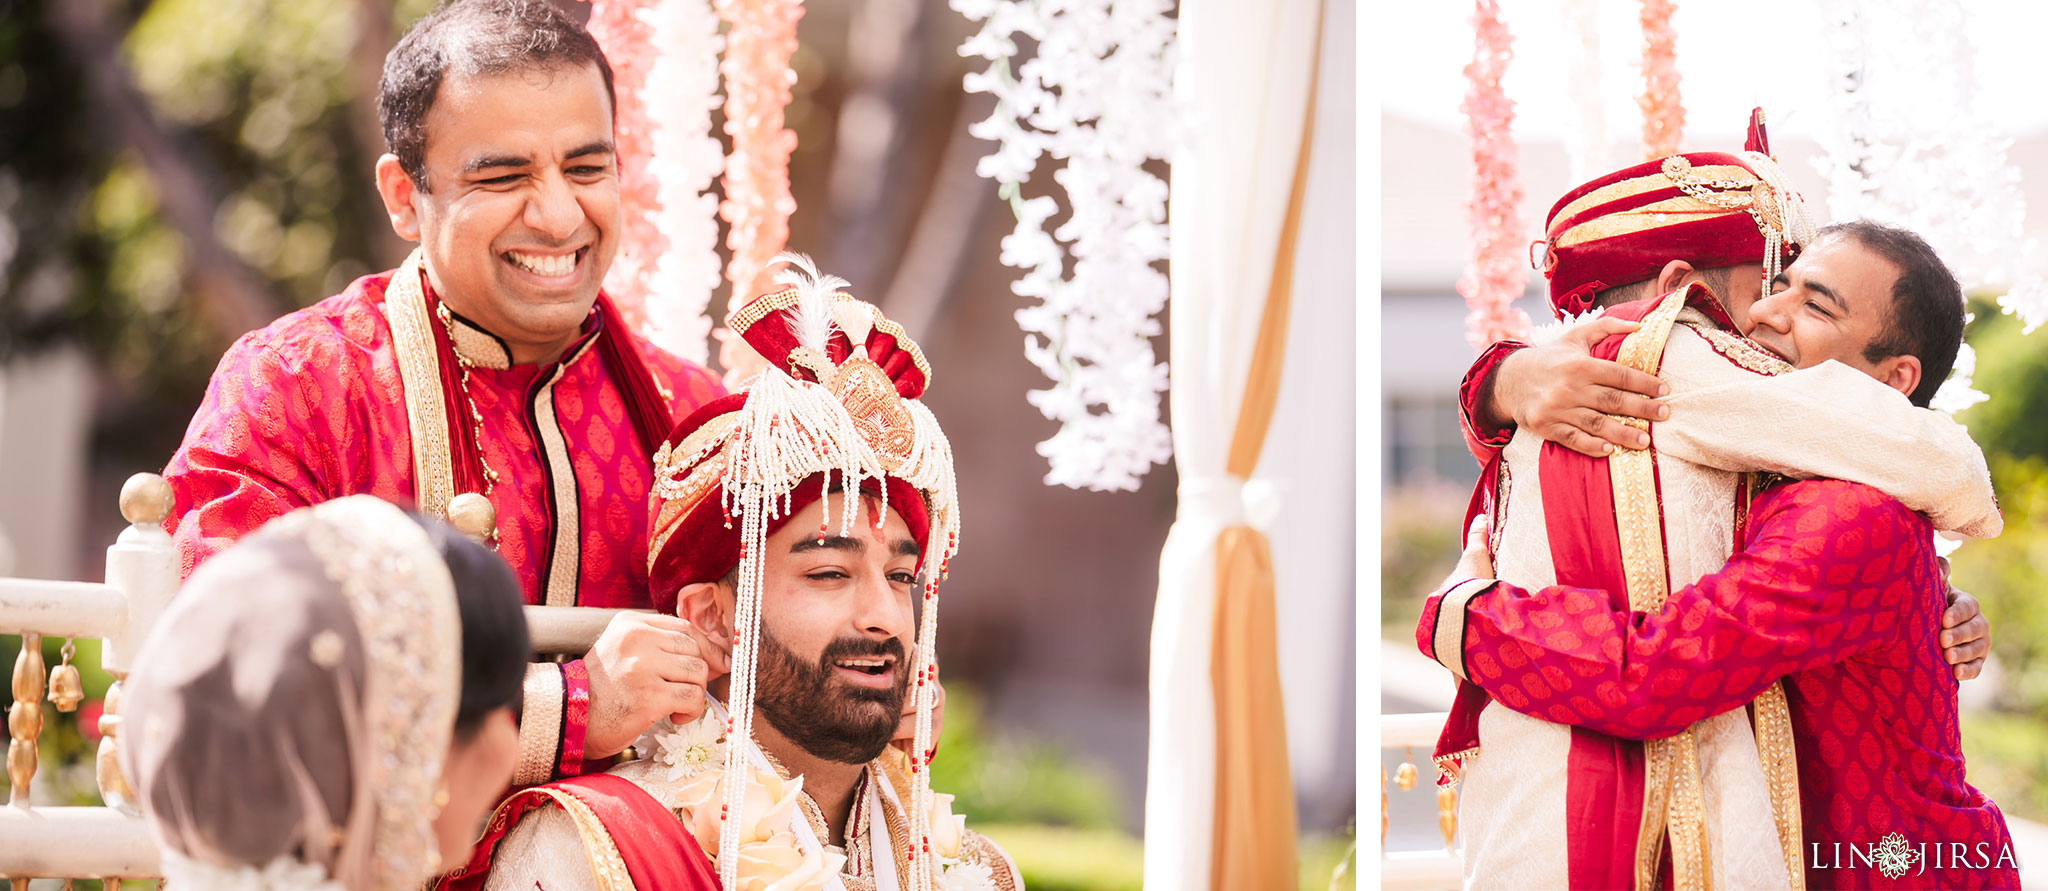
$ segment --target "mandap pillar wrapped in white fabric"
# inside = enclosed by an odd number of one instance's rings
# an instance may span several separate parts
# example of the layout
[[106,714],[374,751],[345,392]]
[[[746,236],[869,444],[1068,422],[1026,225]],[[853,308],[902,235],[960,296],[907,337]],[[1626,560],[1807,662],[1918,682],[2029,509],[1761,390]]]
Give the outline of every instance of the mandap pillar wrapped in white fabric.
[[1274,269],[1310,107],[1320,14],[1316,0],[1283,0],[1256,4],[1190,0],[1179,7],[1180,58],[1174,90],[1189,131],[1173,162],[1170,197],[1172,298],[1169,304],[1172,434],[1181,487],[1176,519],[1163,550],[1152,640],[1144,873],[1148,889],[1209,889],[1216,779],[1215,705],[1211,677],[1218,535],[1227,527],[1257,520],[1245,497],[1265,487],[1227,476],[1226,462]]

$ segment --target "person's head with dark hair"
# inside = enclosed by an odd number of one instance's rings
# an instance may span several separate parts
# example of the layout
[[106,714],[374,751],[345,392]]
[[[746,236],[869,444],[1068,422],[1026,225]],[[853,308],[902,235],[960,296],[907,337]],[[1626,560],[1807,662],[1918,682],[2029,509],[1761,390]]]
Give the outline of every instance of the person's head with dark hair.
[[379,113],[389,152],[377,161],[377,183],[395,232],[422,245],[428,283],[450,309],[504,341],[515,363],[550,362],[579,335],[616,250],[621,217],[613,128],[614,94],[611,68],[590,33],[547,0],[449,0],[415,25],[387,55],[379,89]]
[[1748,310],[1759,296],[1762,265],[1757,263],[1698,268],[1684,260],[1668,261],[1654,277],[1597,291],[1593,303],[1594,309],[1604,309],[1634,301],[1659,297],[1676,291],[1695,281],[1705,284],[1722,304],[1738,327],[1748,324]]
[[122,713],[137,732],[121,754],[173,885],[214,888],[238,883],[284,860],[319,871],[343,889],[413,887],[467,859],[484,821],[511,778],[519,744],[514,723],[528,641],[517,585],[499,557],[434,521],[421,520],[374,496],[357,494],[306,507],[281,516],[199,566],[154,627],[132,671]]
[[415,25],[388,54],[379,84],[378,112],[387,147],[421,191],[432,191],[425,163],[427,119],[445,77],[470,78],[593,66],[602,78],[608,105],[615,107],[614,75],[605,56],[587,30],[565,14],[551,0],[448,0]]
[[493,551],[441,522],[415,516],[444,558],[453,581],[460,613],[462,644],[462,693],[453,729],[458,744],[474,739],[492,714],[503,710],[508,718],[521,707],[524,674],[532,651],[518,582],[507,563]]
[[1915,405],[1926,407],[1951,371],[1962,342],[1965,309],[1962,289],[1946,265],[1927,242],[1909,230],[1868,221],[1854,221],[1824,227],[1814,245],[1772,282],[1772,292],[1753,307],[1750,337],[1795,365],[1804,368],[1832,359],[1859,369],[1909,397]]
[[447,799],[435,828],[444,850],[455,850],[473,840],[510,779],[519,751],[516,717],[521,710],[524,675],[532,651],[519,586],[509,566],[496,553],[445,524],[414,515],[447,564],[460,616],[461,684],[449,756],[443,770],[442,788]]

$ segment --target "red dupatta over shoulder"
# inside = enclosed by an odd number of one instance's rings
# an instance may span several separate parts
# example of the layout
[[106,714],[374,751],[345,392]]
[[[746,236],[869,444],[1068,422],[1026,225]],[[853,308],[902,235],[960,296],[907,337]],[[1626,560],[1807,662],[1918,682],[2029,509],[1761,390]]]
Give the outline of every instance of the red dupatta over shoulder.
[[[1645,772],[1643,744],[1573,726],[1567,765],[1566,797],[1568,877],[1572,889],[1632,888],[1644,802]],[[1627,591],[1609,459],[1589,457],[1552,442],[1544,442],[1538,461],[1546,527],[1557,585],[1608,591]],[[1608,315],[1640,322],[1659,303],[1646,299],[1614,308]],[[1626,335],[1614,335],[1595,345],[1589,353],[1596,358],[1616,360]]]
[[540,807],[559,806],[569,813],[576,824],[600,887],[594,891],[627,891],[631,889],[659,889],[663,891],[719,891],[718,877],[711,861],[673,813],[632,782],[610,774],[595,774],[523,789],[509,797],[494,814],[466,866],[442,878],[435,886],[442,891],[483,891],[497,848],[524,814]]
[[[1642,744],[1574,727],[1567,766],[1568,868],[1570,886],[1575,889],[1628,888],[1636,885],[1636,857],[1644,810],[1645,768]],[[1542,447],[1538,465],[1546,526],[1558,585],[1612,591],[1629,591],[1614,500],[1610,460],[1586,456],[1548,441]],[[1491,699],[1477,684],[1463,679],[1436,750],[1441,785],[1456,782],[1464,760],[1479,751],[1479,716]],[[1498,516],[1497,492],[1505,453],[1495,450],[1488,461],[1465,516],[1466,528],[1481,513]],[[1725,324],[1728,316],[1706,287],[1695,285],[1688,289],[1683,301]],[[1613,307],[1604,315],[1641,322],[1666,301],[1649,299]],[[1593,346],[1593,357],[1616,360],[1628,335],[1614,335]]]

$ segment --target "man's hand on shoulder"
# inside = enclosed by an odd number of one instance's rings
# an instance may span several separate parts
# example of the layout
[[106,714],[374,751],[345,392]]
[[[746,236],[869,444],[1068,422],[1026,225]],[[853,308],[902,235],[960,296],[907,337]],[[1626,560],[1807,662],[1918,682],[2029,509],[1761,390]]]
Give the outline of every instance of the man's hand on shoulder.
[[623,611],[614,617],[585,657],[589,678],[591,713],[585,744],[585,758],[605,758],[620,753],[664,716],[681,725],[694,721],[706,711],[706,684],[727,672],[725,651],[689,622],[673,616]]
[[1582,322],[1551,344],[1519,350],[1500,363],[1485,404],[1496,418],[1510,418],[1518,426],[1542,438],[1593,457],[1608,455],[1614,447],[1647,448],[1648,435],[1612,419],[1609,413],[1656,421],[1668,417],[1668,409],[1653,398],[1667,394],[1669,388],[1658,378],[1614,362],[1589,356],[1592,347],[1609,336],[1630,333],[1641,326],[1635,322],[1603,316]]
[[[1988,620],[1982,614],[1980,604],[1973,596],[1948,584],[1947,589],[1949,605],[1943,614],[1940,639],[1947,662],[1952,665],[1956,678],[1960,681],[1973,679],[1981,674],[1990,645]],[[1946,584],[1950,566],[1946,558],[1939,558]]]

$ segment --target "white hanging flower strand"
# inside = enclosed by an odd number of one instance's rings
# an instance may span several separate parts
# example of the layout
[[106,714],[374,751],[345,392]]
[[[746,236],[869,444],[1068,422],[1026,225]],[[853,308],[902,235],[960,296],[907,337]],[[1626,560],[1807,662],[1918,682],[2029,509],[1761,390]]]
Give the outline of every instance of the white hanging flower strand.
[[[1925,0],[1889,0],[1834,9],[1826,34],[1830,76],[1837,85],[1816,135],[1824,154],[1815,164],[1827,178],[1830,216],[1835,220],[1869,219],[1906,226],[1923,236],[1950,266],[1966,291],[2004,289],[1999,307],[2018,316],[2029,333],[2048,319],[2048,281],[2027,269],[2036,244],[2023,236],[2025,208],[2017,170],[2006,158],[2011,142],[1974,100],[1974,48],[1966,33],[1963,8]],[[1964,343],[1952,374],[1933,399],[1933,407],[1953,413],[1990,397],[1971,386],[1975,353]]]
[[1572,47],[1567,88],[1573,111],[1574,124],[1564,135],[1570,166],[1570,180],[1575,183],[1586,182],[1618,166],[1613,160],[1606,119],[1603,87],[1605,78],[1595,0],[1565,0],[1563,19],[1575,42]]
[[[1160,395],[1168,386],[1167,366],[1157,361],[1149,339],[1162,331],[1157,315],[1168,299],[1168,278],[1153,265],[1168,258],[1167,184],[1142,165],[1169,157],[1180,129],[1171,92],[1177,29],[1170,0],[1077,0],[1060,4],[1004,0],[949,0],[953,9],[984,26],[960,48],[960,55],[990,60],[988,70],[966,75],[965,90],[990,93],[998,100],[995,113],[970,128],[972,135],[998,143],[998,149],[978,162],[977,174],[996,181],[1018,224],[1002,241],[1001,262],[1026,271],[1012,291],[1041,301],[1016,313],[1025,338],[1025,355],[1054,385],[1028,394],[1027,399],[1062,429],[1037,448],[1051,462],[1045,483],[1097,490],[1136,490],[1148,469],[1172,457],[1171,435],[1160,419]],[[1049,234],[1043,226],[1061,207],[1051,195],[1025,198],[1022,186],[1045,154],[1066,163],[1052,175],[1066,196],[1070,219]],[[1037,56],[1012,69],[1019,34],[1037,41]]]
[[725,44],[709,0],[665,0],[639,12],[651,31],[657,52],[649,70],[648,83],[660,86],[641,95],[651,127],[649,171],[660,185],[659,208],[648,217],[665,240],[666,250],[653,262],[647,297],[645,335],[656,345],[700,365],[708,362],[708,345],[712,322],[706,310],[722,276],[717,247],[717,197],[711,190],[724,168],[724,149],[712,130],[712,111],[721,105],[717,65]]

